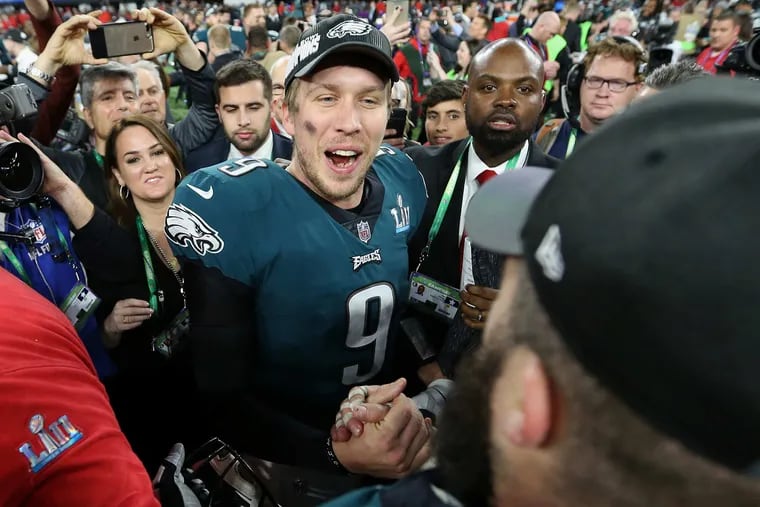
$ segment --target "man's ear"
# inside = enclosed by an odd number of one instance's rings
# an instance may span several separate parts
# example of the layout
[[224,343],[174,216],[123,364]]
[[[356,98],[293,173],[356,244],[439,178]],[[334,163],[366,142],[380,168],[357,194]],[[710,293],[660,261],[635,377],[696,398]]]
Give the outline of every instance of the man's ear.
[[92,119],[92,115],[89,109],[85,107],[82,111],[84,119],[86,123],[90,129],[94,129],[94,125]]
[[519,447],[539,448],[547,441],[551,431],[552,419],[552,400],[551,385],[539,357],[530,349],[523,347],[515,352],[515,362],[509,366],[517,368],[518,376],[518,403],[508,408],[509,412],[506,418],[506,435],[512,445]]

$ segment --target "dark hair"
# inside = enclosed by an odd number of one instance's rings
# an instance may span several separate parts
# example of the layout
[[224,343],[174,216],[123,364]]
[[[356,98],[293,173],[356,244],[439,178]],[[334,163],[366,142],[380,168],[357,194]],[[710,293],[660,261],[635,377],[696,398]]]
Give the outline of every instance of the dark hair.
[[268,31],[266,27],[258,25],[250,28],[247,38],[248,45],[250,49],[263,49],[268,47],[269,40],[269,36]]
[[699,78],[710,75],[702,67],[691,61],[684,60],[659,67],[646,77],[645,83],[648,87],[661,90]]
[[465,80],[445,80],[434,83],[428,91],[425,98],[422,103],[422,118],[425,118],[428,108],[433,107],[440,103],[452,100],[462,100],[465,84]]
[[738,38],[742,41],[747,42],[752,38],[753,32],[753,19],[751,13],[745,12],[739,12],[735,14],[735,24],[739,24],[740,30]]
[[479,13],[474,17],[477,19],[482,19],[488,31],[490,31],[493,25],[491,18],[487,15],[483,13]]
[[733,10],[725,9],[712,20],[715,21],[722,21],[731,20],[735,26],[739,26],[740,23],[735,12],[731,11]]
[[261,3],[257,2],[253,2],[246,5],[243,11],[243,18],[247,17],[251,10],[255,8],[260,8],[264,9],[264,5]]
[[461,72],[466,76],[469,72],[469,67],[472,62],[472,58],[482,49],[490,43],[486,40],[480,40],[470,39],[465,41],[464,41],[468,47],[470,54],[471,59],[469,64],[467,68],[462,68],[457,61],[454,69],[457,74]]
[[264,94],[267,101],[271,101],[272,97],[272,83],[271,76],[262,65],[257,62],[247,58],[242,58],[233,61],[223,66],[216,74],[214,89],[218,100],[220,88],[241,85],[253,81],[261,81],[264,86]]
[[136,114],[118,121],[114,126],[106,142],[104,165],[107,189],[109,196],[109,214],[114,217],[119,225],[126,228],[133,228],[137,212],[132,198],[122,199],[120,192],[120,186],[112,170],[119,170],[119,163],[116,152],[116,143],[121,134],[130,127],[140,126],[146,129],[157,139],[159,143],[166,151],[175,167],[180,173],[181,177],[176,180],[175,185],[176,187],[185,174],[183,162],[179,150],[165,127],[147,116],[140,114]]

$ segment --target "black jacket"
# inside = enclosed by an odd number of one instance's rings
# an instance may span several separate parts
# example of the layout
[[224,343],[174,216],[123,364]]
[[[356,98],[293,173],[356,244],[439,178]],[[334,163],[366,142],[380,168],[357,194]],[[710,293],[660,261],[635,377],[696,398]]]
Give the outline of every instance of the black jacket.
[[[199,169],[217,164],[227,160],[230,148],[230,143],[222,127],[220,127],[218,132],[210,142],[192,151],[188,157],[186,163],[186,171],[189,173]],[[271,160],[282,159],[290,160],[292,156],[292,141],[282,135],[272,132],[273,138],[273,150]]]
[[[461,169],[450,204],[437,235],[431,244],[429,256],[419,269],[424,274],[453,287],[459,287],[461,275],[460,268],[459,224],[461,212],[464,184],[467,173],[467,139],[437,147],[415,147],[407,149],[406,153],[412,158],[423,176],[427,187],[429,197],[422,221],[409,245],[409,269],[414,270],[418,264],[420,255],[427,242],[428,234],[441,199],[457,159],[464,152]],[[420,322],[423,326],[428,342],[435,347],[439,347],[447,334],[449,325],[443,321],[423,315],[418,315]],[[544,154],[540,148],[531,140],[526,166],[555,168],[560,161]]]

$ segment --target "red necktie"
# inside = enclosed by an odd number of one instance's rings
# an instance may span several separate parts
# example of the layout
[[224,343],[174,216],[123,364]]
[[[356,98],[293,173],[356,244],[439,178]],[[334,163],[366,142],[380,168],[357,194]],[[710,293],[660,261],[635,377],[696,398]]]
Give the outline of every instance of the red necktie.
[[490,169],[486,169],[479,174],[476,179],[480,187],[487,182],[493,177],[498,176],[496,172]]
[[[498,175],[496,172],[490,169],[484,170],[476,176],[476,180],[478,183],[478,187],[482,186],[492,178]],[[460,243],[460,274],[463,264],[463,260],[465,240],[467,236],[466,229],[462,236]]]

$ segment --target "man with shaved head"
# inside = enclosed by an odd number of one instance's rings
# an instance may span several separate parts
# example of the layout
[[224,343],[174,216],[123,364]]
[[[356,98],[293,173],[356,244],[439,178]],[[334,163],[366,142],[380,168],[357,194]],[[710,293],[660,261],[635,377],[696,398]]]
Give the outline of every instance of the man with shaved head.
[[560,32],[560,19],[557,13],[550,11],[546,11],[538,16],[532,28],[522,37],[531,48],[534,49],[544,62],[544,68],[547,80],[552,80],[556,78],[559,71],[560,64],[550,59],[547,47],[547,42]]

